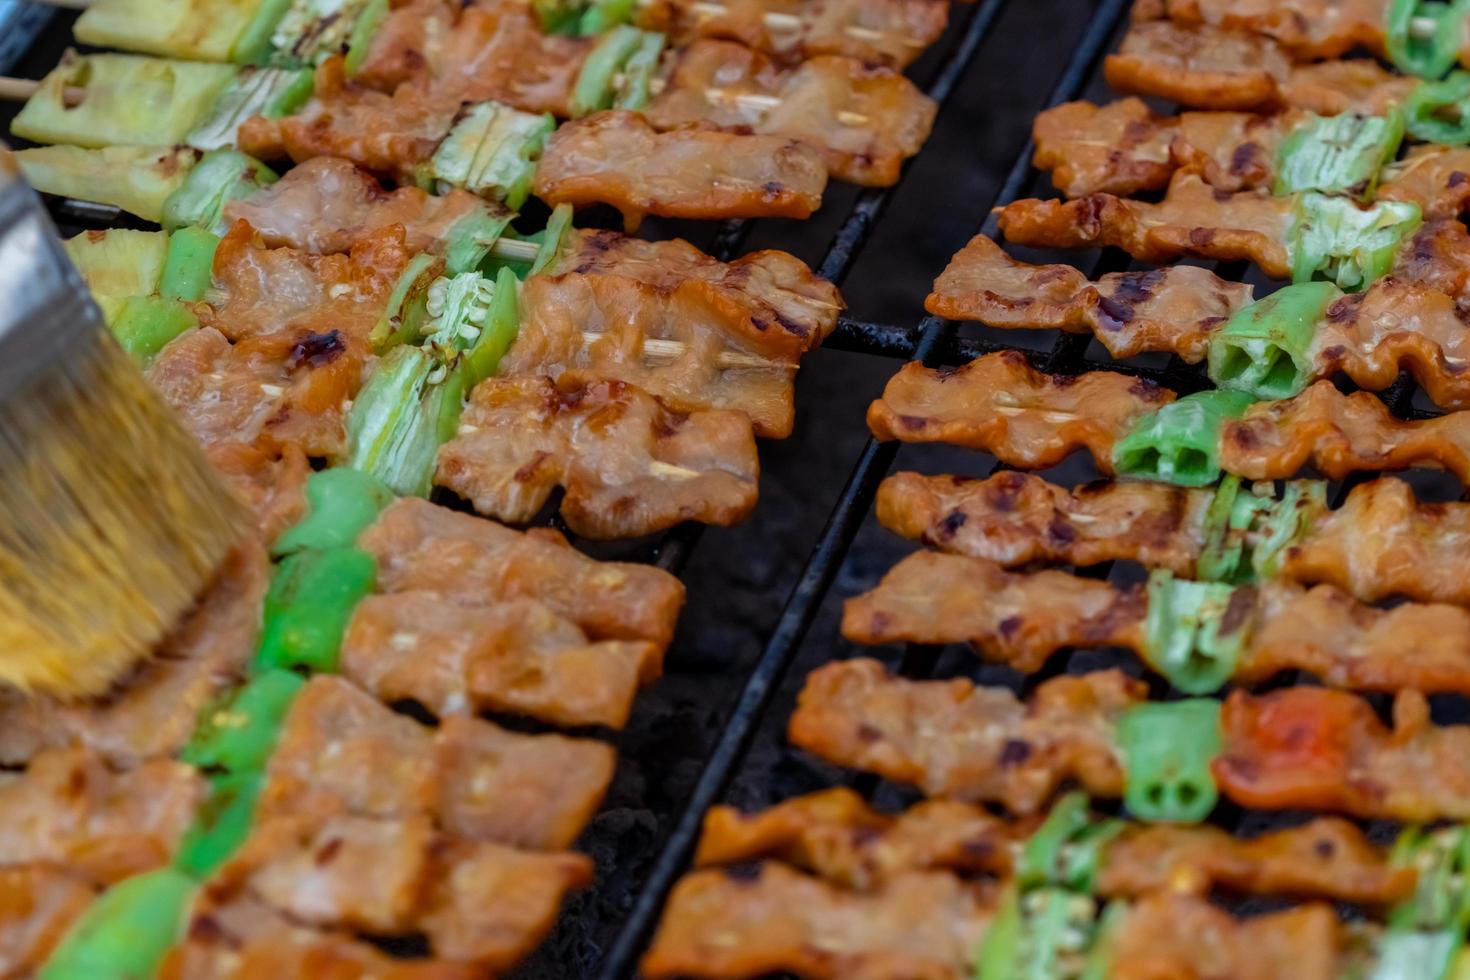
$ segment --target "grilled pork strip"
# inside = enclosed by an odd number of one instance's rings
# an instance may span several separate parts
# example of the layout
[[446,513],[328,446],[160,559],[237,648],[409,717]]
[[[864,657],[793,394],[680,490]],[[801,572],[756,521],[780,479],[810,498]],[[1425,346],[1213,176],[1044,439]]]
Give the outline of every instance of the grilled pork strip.
[[[939,0],[746,0],[721,4],[715,10],[694,0],[655,0],[636,11],[637,23],[645,29],[666,33],[674,46],[684,46],[700,38],[732,39],[767,54],[781,64],[796,64],[819,55],[840,55],[901,69],[908,65],[942,34],[948,18],[948,6]],[[796,21],[789,26],[771,26],[766,19],[771,14]]]
[[1000,213],[1000,230],[1015,244],[1052,248],[1118,247],[1141,261],[1163,264],[1187,255],[1223,261],[1250,260],[1272,278],[1289,279],[1291,267],[1285,243],[1296,203],[1290,196],[1278,197],[1261,188],[1232,194],[1217,191],[1196,174],[1180,170],[1172,179],[1164,198],[1155,204],[1100,193],[1070,201],[1030,199],[1010,203]]
[[1182,576],[1191,576],[1203,546],[1205,519],[1212,497],[1211,491],[1140,482],[1100,483],[1069,491],[1030,474],[1004,470],[985,480],[901,472],[886,479],[878,491],[877,515],[883,527],[947,552],[988,559],[1008,568],[1037,561],[1084,566],[1115,560],[1133,560],[1149,567],[1166,568]]
[[342,673],[387,703],[405,699],[416,701],[441,717],[480,710],[517,714],[564,726],[601,725],[617,728],[624,726],[641,683],[659,674],[659,650],[647,641],[608,640],[591,643],[579,627],[533,599],[517,599],[486,606],[466,605],[430,592],[400,592],[367,598],[358,606],[343,642]]
[[[1004,878],[1013,872],[1013,851],[1034,831],[1030,821],[1004,822],[981,807],[945,800],[925,800],[895,815],[879,813],[852,790],[838,788],[796,797],[754,814],[744,814],[731,807],[715,807],[707,814],[696,863],[703,867],[780,860],[847,889],[871,891],[897,876],[913,871],[948,870],[967,875],[985,871]],[[1204,895],[1220,889],[1238,895],[1307,896],[1385,906],[1414,892],[1416,876],[1411,868],[1390,865],[1388,852],[1372,843],[1356,825],[1338,818],[1318,818],[1308,823],[1241,839],[1216,827],[1127,824],[1100,848],[1096,893],[1109,898],[1129,898],[1170,891]]]
[[[669,130],[704,122],[720,128],[786,137],[804,142],[822,152],[831,175],[863,186],[889,186],[897,181],[903,161],[918,152],[930,131],[938,106],[900,73],[845,57],[826,55],[815,57],[791,69],[779,69],[768,57],[733,42],[701,39],[678,51],[666,88],[651,101],[644,114],[656,129]],[[739,100],[742,95],[776,99],[774,107]]]
[[917,362],[908,363],[886,384],[882,397],[869,405],[868,424],[877,439],[910,442],[942,442],[991,453],[1010,465],[1034,470],[1054,465],[1080,447],[1090,451],[1104,472],[1111,472],[1111,447],[1140,419],[1174,400],[1175,394],[1149,381],[1108,372],[1092,372],[1077,376],[1050,375],[1033,369],[1021,351],[1003,351],[983,356],[956,368],[928,368]]
[[1255,696],[1237,690],[1226,701],[1222,715],[1224,748],[1212,768],[1223,793],[1244,806],[1259,809],[1317,809],[1363,817],[1425,822],[1442,819],[1462,820],[1470,813],[1470,729],[1462,725],[1438,726],[1431,722],[1425,696],[1409,690],[1398,695],[1394,702],[1392,727],[1384,724],[1367,700],[1343,692],[1300,686]]
[[637,537],[666,529],[686,520],[729,526],[745,518],[755,506],[759,468],[750,420],[739,411],[674,412],[652,395],[624,382],[584,377],[569,370],[554,381],[546,378],[491,378],[476,387],[463,414],[458,436],[441,448],[435,482],[470,500],[481,514],[514,523],[527,523],[540,511],[557,485],[566,489],[560,510],[572,531],[593,538]]
[[953,319],[978,321],[994,327],[1021,329],[1059,329],[1075,333],[1092,333],[1114,358],[1127,358],[1146,351],[1174,352],[1189,364],[1205,359],[1211,332],[1252,301],[1253,286],[1223,280],[1208,270],[1190,266],[1107,274],[1093,283],[1070,265],[1033,265],[1012,260],[992,239],[979,234],[952,258],[924,303],[927,312]]
[[1385,25],[1390,4],[1384,0],[1248,0],[1242,3],[1229,0],[1147,0],[1134,6],[1134,21],[1166,19],[1183,26],[1206,25],[1253,32],[1271,37],[1296,59],[1301,61],[1337,58],[1357,48],[1367,49],[1381,58],[1385,55]]
[[[1008,572],[985,558],[922,552],[904,558],[875,588],[846,602],[842,626],[843,637],[858,643],[969,643],[984,657],[1028,674],[1041,670],[1055,652],[1068,647],[1119,646],[1147,655],[1145,624],[1148,602],[1142,587],[1120,587],[1058,571]],[[1242,685],[1266,682],[1286,671],[1306,671],[1330,687],[1364,691],[1414,690],[1470,694],[1470,612],[1453,605],[1404,603],[1388,611],[1364,604],[1332,585],[1319,585],[1308,589],[1294,583],[1273,581],[1238,591],[1224,615],[1244,643],[1231,680]]]
[[648,978],[693,977],[734,980],[790,971],[810,980],[849,978],[887,980],[920,977],[936,980],[963,980],[971,976],[972,957],[994,912],[995,900],[987,886],[963,882],[948,873],[911,872],[894,877],[870,893],[850,893],[775,863],[765,863],[750,874],[719,870],[698,870],[683,877],[670,896],[659,929],[640,967]]
[[425,589],[468,605],[497,603],[519,598],[534,599],[582,628],[591,639],[649,640],[662,652],[670,642],[685,591],[678,579],[663,570],[642,564],[597,561],[572,548],[560,533],[540,527],[521,532],[414,498],[403,498],[390,505],[358,539],[358,546],[376,557],[379,589],[387,594]]
[[919,786],[926,794],[969,802],[994,801],[1021,815],[1036,813],[1064,781],[1074,780],[1094,795],[1116,798],[1123,790],[1123,773],[1112,730],[1119,714],[1146,698],[1146,686],[1117,671],[1059,677],[1041,684],[1027,703],[1005,689],[978,687],[967,680],[912,681],[890,676],[879,661],[859,659],[826,664],[809,675],[788,728],[792,743],[826,761]]
[[566,202],[577,207],[606,202],[621,211],[627,229],[636,229],[645,215],[708,220],[771,217],[806,219],[820,207],[828,170],[821,154],[806,143],[782,136],[737,133],[691,127],[657,133],[638,113],[622,110],[601,112],[562,125],[548,139],[536,172],[534,194],[552,206]]
[[72,925],[91,904],[99,890],[97,886],[65,870],[45,863],[0,868],[0,974],[13,977],[34,976],[41,968]]

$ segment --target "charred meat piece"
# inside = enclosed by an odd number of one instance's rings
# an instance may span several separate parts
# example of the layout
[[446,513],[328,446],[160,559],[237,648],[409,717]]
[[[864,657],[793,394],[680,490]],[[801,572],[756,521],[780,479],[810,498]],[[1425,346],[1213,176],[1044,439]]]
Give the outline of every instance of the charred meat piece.
[[991,453],[1011,465],[1035,470],[1056,464],[1080,447],[1090,451],[1104,472],[1111,472],[1111,447],[1141,419],[1174,400],[1175,394],[1148,381],[1108,372],[1093,372],[1076,376],[1051,375],[1035,370],[1020,351],[1003,351],[986,355],[957,368],[927,368],[917,362],[908,363],[886,384],[883,396],[868,407],[868,424],[877,439],[910,442],[942,442]]
[[1069,265],[1031,265],[1011,259],[992,239],[979,234],[952,258],[925,302],[926,311],[952,319],[975,320],[995,327],[1019,329],[1058,329],[1078,333],[1092,333],[1115,359],[1150,351],[1176,352],[1188,364],[1205,359],[1211,332],[1252,301],[1252,286],[1223,280],[1207,270],[1190,266],[1107,274],[1094,283]]
[[637,23],[646,29],[668,34],[672,43],[681,47],[700,38],[732,39],[767,54],[783,64],[796,64],[818,55],[839,55],[902,69],[914,60],[942,34],[948,18],[948,6],[938,0],[738,0],[713,7],[695,0],[655,0],[637,11]]
[[860,659],[827,664],[809,675],[788,728],[792,743],[825,761],[919,786],[926,794],[972,802],[998,802],[1021,816],[1038,812],[1062,783],[1073,779],[1092,794],[1117,797],[1123,790],[1123,771],[1113,732],[1118,715],[1146,698],[1146,686],[1116,671],[1059,677],[1041,684],[1027,703],[1006,689],[979,687],[967,680],[913,681],[891,676],[879,661]]
[[713,220],[770,217],[805,219],[819,208],[828,170],[821,154],[806,143],[782,136],[737,133],[694,127],[658,133],[636,112],[607,110],[561,126],[549,137],[537,168],[534,194],[549,204],[569,203],[575,206],[605,203],[619,209],[629,230],[636,228],[647,213],[665,217]]
[[889,186],[897,181],[903,161],[918,152],[928,134],[938,107],[903,75],[887,68],[869,66],[850,58],[826,55],[813,58],[792,69],[780,69],[763,55],[732,42],[699,39],[678,53],[667,87],[650,104],[645,113],[655,129],[668,130],[704,121],[721,128],[787,137],[807,143],[822,152],[832,176],[866,186]]
[[1350,693],[1300,686],[1256,696],[1236,690],[1226,702],[1222,714],[1224,749],[1212,766],[1221,791],[1241,805],[1258,809],[1312,809],[1411,822],[1464,819],[1470,811],[1470,729],[1462,725],[1440,726],[1431,723],[1427,701],[1417,692],[1403,692],[1395,699],[1392,728],[1385,724],[1367,701]]
[[739,411],[675,412],[636,386],[564,372],[555,382],[545,378],[492,378],[475,388],[460,422],[460,435],[440,449],[436,482],[470,500],[481,514],[514,523],[528,523],[541,509],[557,485],[566,489],[560,510],[573,532],[594,538],[634,537],[661,531],[688,519],[727,526],[747,517],[756,500],[758,465],[750,421]]
[[971,976],[971,961],[997,904],[988,886],[962,882],[951,874],[914,872],[896,876],[871,893],[850,893],[775,863],[765,863],[750,875],[722,870],[700,870],[684,876],[670,896],[658,931],[640,966],[648,978],[699,977],[738,980],[789,971],[810,980],[862,977],[877,980],[923,977],[932,980],[963,980]]
[[1032,474],[1004,471],[984,480],[901,472],[885,480],[878,493],[877,514],[881,524],[896,533],[948,552],[985,558],[1009,567],[1040,561],[1083,566],[1122,559],[1191,576],[1203,545],[1205,520],[1213,495],[1210,491],[1141,482],[1098,483],[1069,491]]
[[1187,255],[1223,261],[1247,260],[1257,263],[1268,276],[1282,280],[1292,275],[1286,244],[1295,206],[1292,196],[1276,197],[1263,189],[1230,194],[1208,186],[1197,174],[1181,171],[1174,176],[1163,199],[1155,204],[1100,193],[1070,201],[1027,199],[1008,204],[1000,213],[1000,229],[1015,244],[1054,248],[1119,247],[1141,261],[1163,264]]
[[342,673],[386,702],[414,700],[441,716],[484,710],[523,715],[558,725],[600,725],[622,728],[642,682],[658,675],[659,654],[653,643],[621,640],[589,641],[579,627],[532,599],[519,599],[487,606],[465,605],[431,592],[402,592],[366,598],[357,608],[342,646]]
[[443,195],[431,195],[416,186],[402,186],[388,192],[372,175],[344,159],[321,155],[288,170],[279,181],[246,198],[235,199],[224,206],[227,220],[245,220],[272,249],[284,247],[314,253],[348,252],[361,240],[390,225],[401,225],[405,231],[404,247],[411,253],[442,250],[446,235],[457,221],[488,206],[479,197],[454,187]]
[[649,640],[661,652],[670,644],[685,588],[673,575],[648,565],[597,561],[572,548],[560,533],[542,527],[520,532],[411,497],[391,504],[360,537],[357,545],[376,557],[380,590],[391,593],[425,589],[469,605],[498,603],[520,598],[534,599],[582,628],[591,639]]
[[794,382],[801,352],[787,334],[767,332],[772,343],[760,346],[765,334],[752,339],[751,311],[728,292],[700,278],[686,279],[670,290],[621,275],[597,273],[534,276],[524,284],[521,300],[521,326],[515,343],[501,362],[500,373],[503,377],[555,378],[568,371],[627,382],[648,392],[676,411],[734,410],[747,414],[757,435],[781,438],[790,434],[794,421]]
[[1015,829],[981,807],[940,799],[922,802],[893,817],[872,809],[857,792],[844,788],[835,788],[792,799],[759,813],[745,814],[729,806],[716,806],[707,813],[695,863],[700,866],[741,864],[771,858],[808,870],[839,885],[865,892],[907,872],[937,869],[1004,875],[1012,871],[1012,846],[1017,840]]

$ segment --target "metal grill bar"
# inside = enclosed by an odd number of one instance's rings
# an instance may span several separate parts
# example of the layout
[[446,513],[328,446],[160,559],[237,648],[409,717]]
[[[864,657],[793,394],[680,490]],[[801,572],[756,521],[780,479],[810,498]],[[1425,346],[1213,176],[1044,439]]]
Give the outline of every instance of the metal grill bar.
[[[687,864],[697,842],[705,812],[716,802],[749,744],[757,726],[809,628],[898,451],[898,443],[880,443],[870,438],[851,472],[771,636],[743,688],[683,810],[598,974],[599,980],[621,980],[634,972],[636,961],[674,883]],[[931,315],[913,331],[843,318],[827,344],[838,349],[936,362],[952,337],[954,324]],[[1128,6],[1129,0],[1101,0],[1046,104],[1052,106],[1077,98]],[[841,277],[850,262],[838,249],[861,246],[886,203],[887,191],[865,192],[837,235],[820,272],[829,278]],[[1030,163],[1033,147],[1029,140],[1018,156],[996,198],[996,206],[1016,200],[1034,173]],[[934,82],[942,103],[965,69],[952,60]],[[954,57],[972,57],[989,22],[976,29],[977,13]],[[995,216],[990,215],[981,230],[994,234]]]

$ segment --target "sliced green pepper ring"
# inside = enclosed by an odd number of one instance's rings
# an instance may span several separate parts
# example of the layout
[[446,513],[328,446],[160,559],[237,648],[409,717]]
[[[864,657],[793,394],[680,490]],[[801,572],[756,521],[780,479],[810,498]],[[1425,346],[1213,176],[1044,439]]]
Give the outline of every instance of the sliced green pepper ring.
[[974,974],[977,980],[1054,980],[1065,975],[1063,964],[1091,954],[1097,933],[1096,922],[1097,902],[1089,896],[1058,888],[1042,888],[1025,892],[1012,885],[1003,896],[1000,908],[986,932],[977,955]]
[[193,766],[233,774],[262,770],[274,748],[279,729],[296,696],[305,683],[294,671],[270,670],[258,675],[249,682],[204,709],[191,739],[182,752],[181,759]]
[[1199,392],[1179,399],[1140,419],[1131,430],[1114,444],[1111,463],[1118,475],[1167,482],[1185,486],[1207,486],[1220,478],[1219,439],[1224,423],[1241,415],[1256,400],[1249,393],[1217,389]]
[[[1446,2],[1439,0],[1394,0],[1388,9],[1385,27],[1386,48],[1391,63],[1406,73],[1433,80],[1442,78],[1455,64],[1465,37],[1465,23],[1470,4],[1465,0]],[[1416,20],[1428,20],[1434,23],[1433,33],[1423,37],[1413,28]]]
[[369,474],[347,468],[335,467],[312,474],[306,485],[307,514],[279,538],[271,549],[272,556],[278,558],[301,551],[352,547],[361,532],[374,522],[381,511],[396,499],[391,490]]
[[1407,131],[1417,139],[1444,145],[1462,145],[1470,143],[1470,72],[1456,70],[1442,81],[1424,81],[1419,83],[1411,93],[1405,110]]
[[372,555],[356,549],[336,549],[323,552],[310,551],[289,556],[277,566],[264,602],[263,626],[254,668],[264,671],[276,668],[329,672],[336,671],[343,638],[357,604],[374,590],[376,583],[376,561]]
[[1382,116],[1349,112],[1327,117],[1311,115],[1283,141],[1278,157],[1275,194],[1283,195],[1307,191],[1342,192],[1363,200],[1372,200],[1383,167],[1396,157],[1405,129],[1404,111],[1394,104]]
[[1303,283],[1319,278],[1334,282],[1345,291],[1359,291],[1389,272],[1403,239],[1415,233],[1423,221],[1420,205],[1412,202],[1382,201],[1368,207],[1360,207],[1347,198],[1326,196],[1317,192],[1307,192],[1298,196],[1293,220],[1287,235],[1287,248],[1292,263],[1292,282]]
[[529,275],[536,275],[553,264],[565,246],[567,237],[572,228],[573,210],[571,204],[559,204],[554,209],[547,223],[539,249],[529,271]]
[[173,862],[175,867],[199,880],[206,879],[230,859],[249,836],[254,820],[254,814],[265,777],[261,771],[249,771],[236,775],[217,776],[211,779],[209,793],[196,815],[193,823],[181,841]]
[[1090,802],[1085,793],[1075,792],[1066,795],[1053,806],[1047,820],[1030,837],[1024,847],[1017,868],[1017,881],[1026,888],[1048,885],[1060,886],[1086,894],[1093,892],[1105,845],[1123,829],[1123,822],[1115,819],[1093,821],[1090,812]]
[[1126,776],[1125,805],[1136,818],[1150,822],[1197,823],[1209,815],[1218,800],[1218,791],[1210,768],[1222,745],[1219,702],[1212,699],[1198,698],[1171,702],[1140,704],[1128,710],[1118,721],[1117,738]]
[[644,32],[627,25],[620,25],[601,37],[584,62],[573,88],[568,107],[571,118],[578,118],[612,106],[617,93],[616,77],[622,70],[626,62],[640,49]]
[[1224,388],[1247,392],[1261,399],[1291,398],[1303,391],[1315,372],[1309,351],[1328,307],[1342,294],[1332,283],[1322,282],[1290,284],[1237,312],[1224,326],[1211,335],[1208,356],[1208,373],[1212,381]]
[[1219,690],[1232,678],[1249,635],[1254,607],[1254,590],[1213,582],[1194,582],[1176,579],[1171,571],[1159,569],[1151,572],[1147,587],[1148,604],[1145,625],[1144,659],[1177,689],[1188,694],[1208,694]]

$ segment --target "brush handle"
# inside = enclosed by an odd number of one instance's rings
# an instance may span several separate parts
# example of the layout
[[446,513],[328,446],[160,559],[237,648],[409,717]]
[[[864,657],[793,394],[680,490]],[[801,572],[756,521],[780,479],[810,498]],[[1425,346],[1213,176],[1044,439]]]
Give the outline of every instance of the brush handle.
[[22,180],[9,152],[0,150],[0,293],[7,301],[0,305],[0,404],[24,388],[28,383],[105,327],[102,315],[65,252],[56,231],[36,192]]

